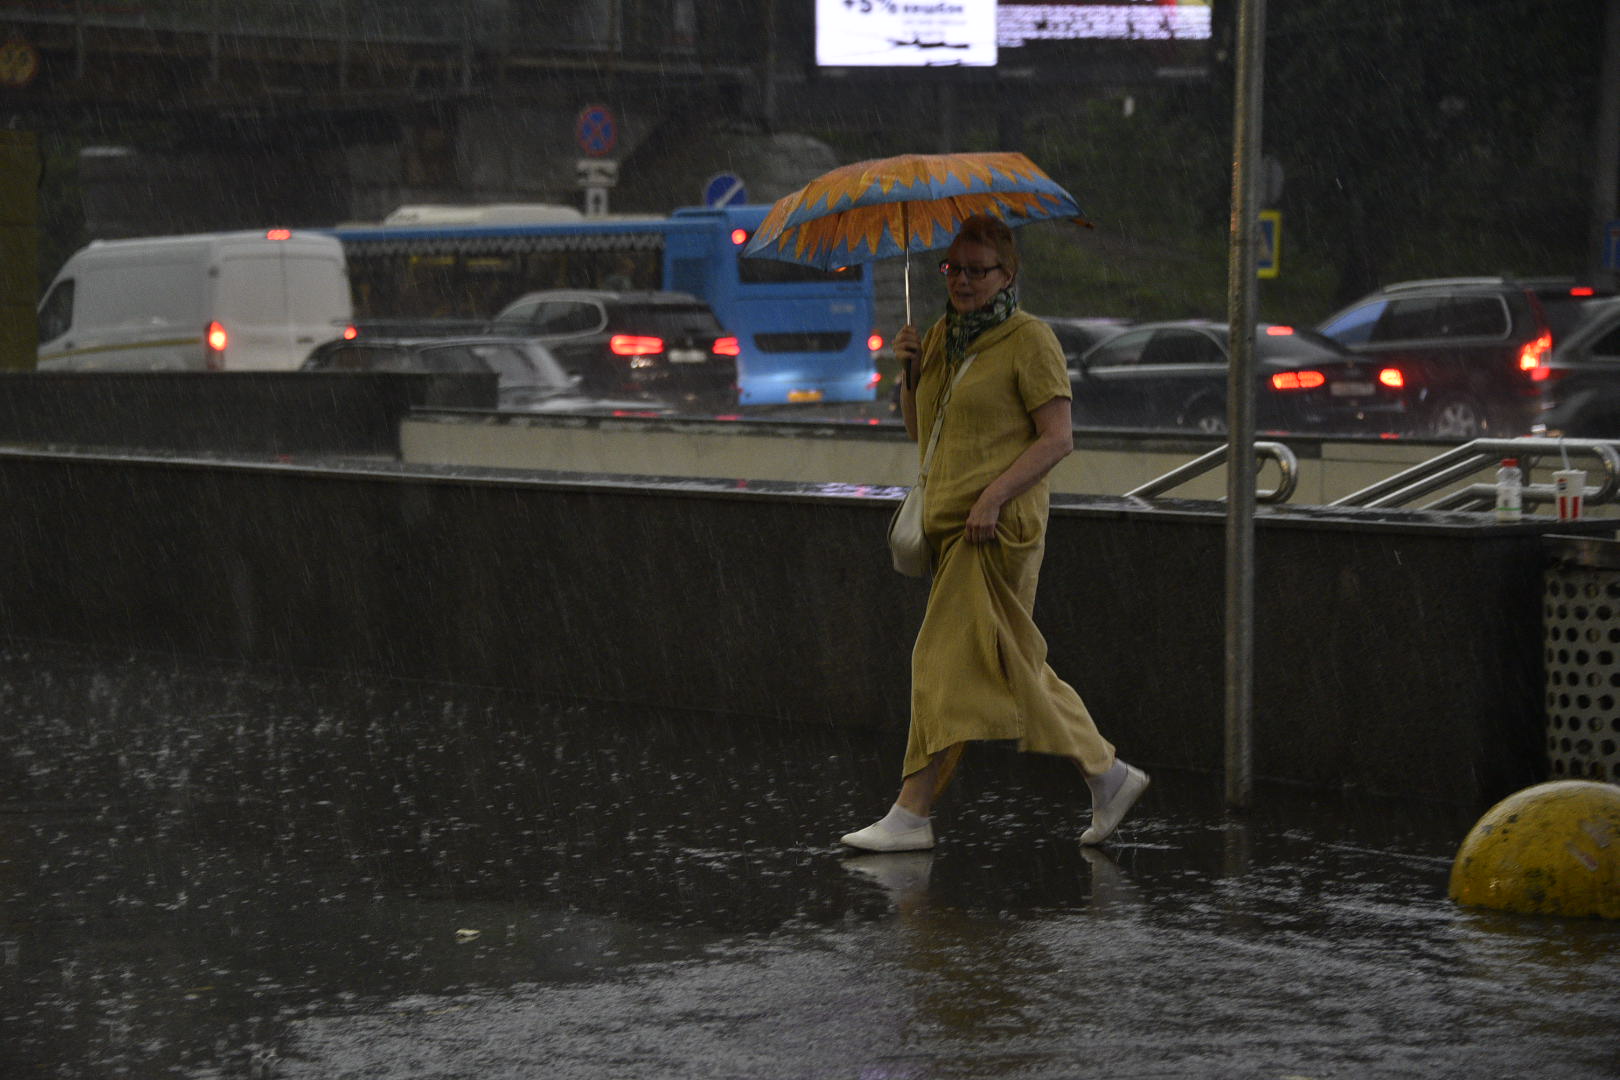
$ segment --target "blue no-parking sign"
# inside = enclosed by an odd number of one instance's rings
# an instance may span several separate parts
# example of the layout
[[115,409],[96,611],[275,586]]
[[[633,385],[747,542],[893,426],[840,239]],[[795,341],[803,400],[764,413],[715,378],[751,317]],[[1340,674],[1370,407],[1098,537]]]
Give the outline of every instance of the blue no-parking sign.
[[746,202],[746,189],[743,180],[731,172],[722,172],[712,177],[705,183],[702,194],[703,205],[711,208],[742,204]]
[[576,119],[575,131],[577,144],[584,153],[592,157],[600,157],[611,153],[617,142],[617,121],[610,109],[602,105],[588,105],[581,109]]

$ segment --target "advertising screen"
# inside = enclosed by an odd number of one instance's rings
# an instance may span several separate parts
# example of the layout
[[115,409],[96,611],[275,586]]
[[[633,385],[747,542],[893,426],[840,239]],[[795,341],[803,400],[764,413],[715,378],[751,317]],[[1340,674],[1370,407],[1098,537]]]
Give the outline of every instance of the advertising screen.
[[1043,2],[1036,0],[864,0],[816,0],[816,54],[819,67],[877,67],[994,66],[998,61],[998,51],[1065,42],[1202,42],[1211,38],[1210,0],[1120,0],[1085,3]]
[[994,66],[997,58],[996,0],[816,0],[816,38],[817,64],[823,67],[875,67]]
[[1002,0],[998,7],[997,26],[999,48],[1018,48],[1033,42],[1121,40],[1126,41],[1204,41],[1212,37],[1209,0],[1125,0],[1097,3],[1056,3],[1031,0]]

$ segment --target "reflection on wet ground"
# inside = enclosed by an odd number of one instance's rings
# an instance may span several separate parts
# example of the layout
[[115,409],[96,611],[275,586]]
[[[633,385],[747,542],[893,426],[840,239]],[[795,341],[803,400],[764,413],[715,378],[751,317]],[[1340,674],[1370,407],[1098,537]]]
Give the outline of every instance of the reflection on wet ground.
[[1361,1077],[1506,1076],[1613,1077],[1620,1068],[1620,925],[1461,912],[1444,897],[1450,858],[1477,812],[1262,788],[1259,809],[1241,821],[1222,814],[1218,779],[1163,772],[1118,841],[1101,852],[1080,849],[1084,791],[1067,765],[976,746],[943,810],[935,853],[845,855],[832,838],[879,815],[892,795],[904,732],[790,727],[763,720],[532,700],[509,694],[26,646],[0,655],[0,1077],[610,1078]]

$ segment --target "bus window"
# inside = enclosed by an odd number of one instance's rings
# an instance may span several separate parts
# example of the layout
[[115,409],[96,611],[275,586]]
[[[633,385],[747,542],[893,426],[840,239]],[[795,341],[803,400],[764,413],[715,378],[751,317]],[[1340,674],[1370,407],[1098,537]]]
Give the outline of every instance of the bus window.
[[858,264],[829,270],[773,259],[753,257],[738,257],[739,280],[744,284],[783,284],[825,282],[860,282],[863,278],[863,268]]

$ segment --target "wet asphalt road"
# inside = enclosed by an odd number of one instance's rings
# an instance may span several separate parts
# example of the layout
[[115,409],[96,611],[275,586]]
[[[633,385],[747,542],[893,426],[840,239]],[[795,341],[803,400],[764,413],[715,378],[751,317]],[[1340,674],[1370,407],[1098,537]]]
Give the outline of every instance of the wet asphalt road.
[[1084,789],[1065,764],[975,746],[939,815],[940,847],[930,854],[849,856],[832,841],[885,809],[894,789],[904,729],[833,730],[365,679],[17,646],[0,655],[0,1077],[613,1078],[1504,1077],[1613,1078],[1620,1070],[1620,925],[1466,912],[1444,899],[1451,856],[1478,810],[1261,788],[1257,810],[1241,820],[1222,813],[1219,778],[1160,772],[1136,815],[1104,852],[1083,851]]

